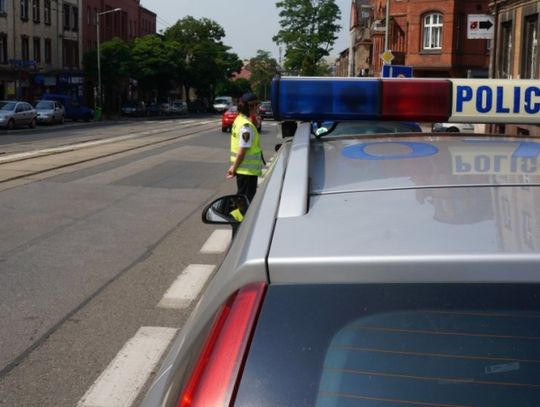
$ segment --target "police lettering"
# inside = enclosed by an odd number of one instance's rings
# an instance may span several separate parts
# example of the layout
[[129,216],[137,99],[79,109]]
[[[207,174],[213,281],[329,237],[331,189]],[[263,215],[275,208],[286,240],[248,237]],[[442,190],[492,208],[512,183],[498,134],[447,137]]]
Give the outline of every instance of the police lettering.
[[[536,114],[540,112],[540,87],[536,86],[514,86],[510,87],[498,86],[490,86],[484,85],[474,88],[468,85],[458,85],[456,88],[456,101],[455,108],[457,113],[462,113],[464,109],[474,107],[474,110],[479,113],[489,113],[495,111],[496,113],[517,114],[523,113],[530,114]],[[505,97],[511,94],[510,98],[506,97],[507,100],[511,100],[510,105],[505,105]]]

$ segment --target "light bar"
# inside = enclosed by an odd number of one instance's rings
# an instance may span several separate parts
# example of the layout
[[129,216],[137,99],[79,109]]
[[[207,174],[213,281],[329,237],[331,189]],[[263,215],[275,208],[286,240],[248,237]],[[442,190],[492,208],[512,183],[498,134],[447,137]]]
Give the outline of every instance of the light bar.
[[533,124],[540,123],[540,84],[538,80],[466,79],[376,78],[339,78],[283,77],[274,79],[272,86],[272,106],[275,117],[279,120],[335,121],[354,120],[386,120],[432,122],[479,123],[512,123]]

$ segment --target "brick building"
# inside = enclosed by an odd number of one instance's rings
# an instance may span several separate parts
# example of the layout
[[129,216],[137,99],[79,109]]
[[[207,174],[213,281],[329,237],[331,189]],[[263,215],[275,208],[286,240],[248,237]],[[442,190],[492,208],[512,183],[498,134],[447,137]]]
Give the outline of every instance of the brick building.
[[[540,0],[497,0],[490,3],[491,10],[495,17],[495,41],[491,69],[493,78],[539,79],[540,63],[540,49],[538,45],[538,40],[540,36],[539,26]],[[540,136],[540,127],[533,125],[503,125],[493,126],[493,131],[525,135]]]
[[[395,58],[392,64],[412,66],[416,77],[487,77],[490,57],[488,39],[467,39],[467,16],[471,14],[489,14],[489,0],[434,0],[427,2],[423,0],[390,0],[388,35],[388,46]],[[386,28],[386,0],[373,0],[373,16],[377,30],[372,30],[373,50],[373,71],[376,76],[381,72],[383,62],[379,57],[384,51],[385,30],[379,28]]]
[[[136,38],[151,34],[156,34],[156,14],[140,5],[140,0],[82,0],[83,18],[83,45],[82,47],[83,53],[97,48],[97,25],[99,17],[100,35],[100,43],[108,41],[115,37],[119,38],[126,42],[131,42]],[[120,105],[122,97],[130,99],[135,97],[137,88],[134,82],[125,83],[125,95],[117,95],[118,99],[115,104]],[[89,78],[86,82],[86,95],[85,102],[90,105],[95,105],[94,94],[96,84]],[[120,10],[112,12],[116,9]]]
[[120,8],[120,11],[106,14],[100,16],[100,42],[108,41],[114,37],[118,37],[127,42],[146,35],[156,33],[156,14],[140,5],[140,0],[82,0],[83,16],[83,52],[97,48],[97,14]]

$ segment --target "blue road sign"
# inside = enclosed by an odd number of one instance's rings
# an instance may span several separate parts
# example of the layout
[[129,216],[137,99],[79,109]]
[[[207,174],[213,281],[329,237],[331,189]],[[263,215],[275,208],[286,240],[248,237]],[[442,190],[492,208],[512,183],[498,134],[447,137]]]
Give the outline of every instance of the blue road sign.
[[382,76],[387,78],[392,77],[396,78],[400,77],[407,78],[413,78],[413,70],[412,66],[390,65],[383,65]]

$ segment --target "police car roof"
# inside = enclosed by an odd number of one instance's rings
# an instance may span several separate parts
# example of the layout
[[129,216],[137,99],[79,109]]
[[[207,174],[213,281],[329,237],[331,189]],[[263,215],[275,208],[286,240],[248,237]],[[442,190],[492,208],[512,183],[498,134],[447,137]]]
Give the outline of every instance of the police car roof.
[[[509,216],[522,213],[525,208],[532,219],[540,219],[540,206],[527,204],[540,190],[536,185],[540,184],[536,162],[525,156],[530,153],[518,139],[514,139],[468,135],[464,137],[412,134],[407,136],[310,140],[308,171],[310,182],[305,213],[290,213],[286,209],[293,199],[285,184],[268,260],[271,280],[276,283],[290,283],[302,281],[313,283],[374,282],[464,282],[538,281],[540,229],[529,227],[527,244],[523,240],[523,222],[508,229]],[[289,159],[290,165],[299,158],[293,150]]]

